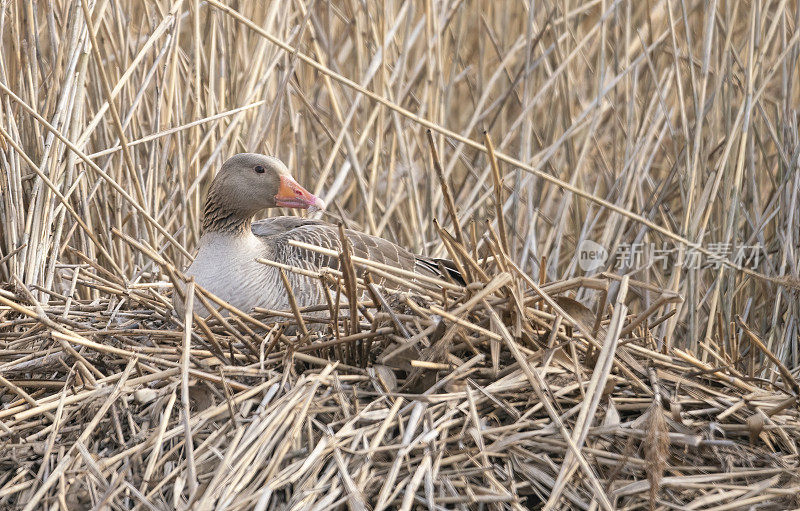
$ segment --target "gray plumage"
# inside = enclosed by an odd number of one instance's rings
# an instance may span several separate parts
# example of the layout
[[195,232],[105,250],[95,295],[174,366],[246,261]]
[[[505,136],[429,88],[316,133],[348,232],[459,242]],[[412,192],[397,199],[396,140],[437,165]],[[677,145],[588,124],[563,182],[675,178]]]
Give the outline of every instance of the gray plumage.
[[[340,270],[338,257],[332,257],[307,249],[290,245],[289,241],[293,240],[341,252],[342,248],[338,228],[324,221],[294,217],[276,217],[257,221],[252,223],[252,232],[266,243],[274,247],[274,256],[276,261],[308,268],[317,268],[327,267]],[[385,239],[345,228],[345,234],[355,256],[432,277],[444,277],[442,273],[437,267],[436,260],[415,255],[404,248]]]

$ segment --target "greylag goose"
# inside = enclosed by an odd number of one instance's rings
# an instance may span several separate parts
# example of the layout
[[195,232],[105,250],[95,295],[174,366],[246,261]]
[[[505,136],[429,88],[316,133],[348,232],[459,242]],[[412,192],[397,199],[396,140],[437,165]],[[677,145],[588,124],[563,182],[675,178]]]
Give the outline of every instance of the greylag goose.
[[[224,163],[210,185],[205,204],[202,231],[197,256],[185,272],[201,286],[246,313],[255,307],[277,310],[289,310],[289,299],[278,268],[257,262],[261,258],[310,270],[318,270],[323,267],[338,268],[338,258],[290,245],[290,239],[341,251],[338,228],[324,221],[290,216],[281,216],[253,221],[253,216],[262,209],[281,207],[314,210],[324,208],[324,202],[297,183],[283,162],[276,158],[255,153],[242,153],[233,156]],[[387,240],[352,230],[346,230],[345,234],[355,255],[428,276],[442,277],[441,267],[460,280],[451,262],[418,256]],[[288,272],[290,284],[299,307],[326,303],[319,280]],[[173,302],[178,313],[183,314],[183,302],[175,292]],[[205,308],[195,300],[195,312],[206,314]]]

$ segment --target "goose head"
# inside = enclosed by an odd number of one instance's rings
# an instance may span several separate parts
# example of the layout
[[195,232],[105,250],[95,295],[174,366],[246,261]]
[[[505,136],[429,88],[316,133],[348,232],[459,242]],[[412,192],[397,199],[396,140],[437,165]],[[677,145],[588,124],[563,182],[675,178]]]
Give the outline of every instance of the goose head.
[[283,207],[315,211],[324,207],[324,202],[297,183],[283,162],[274,157],[253,153],[240,153],[231,157],[224,163],[212,182],[207,197],[204,210],[203,231],[208,232],[218,231],[240,233],[249,230],[251,219],[258,211],[270,208]]

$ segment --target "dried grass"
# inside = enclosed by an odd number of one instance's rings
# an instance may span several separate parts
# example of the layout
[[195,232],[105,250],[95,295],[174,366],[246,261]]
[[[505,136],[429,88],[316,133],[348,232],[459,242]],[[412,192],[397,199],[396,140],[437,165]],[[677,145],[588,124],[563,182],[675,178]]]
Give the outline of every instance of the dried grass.
[[[800,231],[798,138],[800,7],[797,2],[567,2],[527,5],[486,2],[246,2],[73,2],[3,2],[0,11],[0,162],[0,508],[5,509],[410,509],[414,507],[518,509],[783,509],[800,505],[798,235]],[[330,299],[313,310],[237,312],[191,282],[184,298],[222,309],[206,318],[174,316],[169,295],[198,242],[204,189],[225,156],[244,150],[275,154],[331,205],[323,218],[386,237],[419,252],[453,259],[469,284],[416,280],[399,270],[342,253],[342,271],[305,272],[331,285]],[[578,246],[595,240],[613,254],[631,242],[678,249],[677,260],[621,270],[613,257],[588,277],[578,264]],[[758,245],[758,262],[736,260],[737,247]],[[698,255],[714,265],[683,266]],[[400,284],[410,292],[396,292],[380,282]]]

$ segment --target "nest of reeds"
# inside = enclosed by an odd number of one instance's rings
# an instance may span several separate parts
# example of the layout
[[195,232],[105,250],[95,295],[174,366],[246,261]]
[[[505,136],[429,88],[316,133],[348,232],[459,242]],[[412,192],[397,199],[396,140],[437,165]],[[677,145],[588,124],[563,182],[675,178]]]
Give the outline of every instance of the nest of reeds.
[[[43,307],[24,286],[2,292],[0,371],[3,387],[1,472],[6,474],[0,503],[11,508],[67,507],[242,509],[470,507],[481,504],[499,508],[649,508],[708,505],[797,506],[799,417],[796,381],[744,323],[745,339],[714,339],[722,352],[709,364],[678,348],[665,353],[652,330],[671,315],[654,316],[653,311],[682,299],[675,293],[612,274],[554,282],[535,281],[507,258],[499,236],[488,241],[491,255],[479,261],[452,238],[447,241],[469,284],[420,285],[402,271],[340,253],[341,269],[316,274],[333,287],[329,304],[307,310],[240,312],[219,303],[220,312],[185,323],[172,313],[166,285],[126,285],[100,270],[61,269],[76,287],[103,289],[106,298],[89,301],[57,297]],[[739,342],[775,363],[775,379],[748,378],[739,371]],[[641,293],[657,294],[656,306],[636,315],[628,312],[625,299]],[[185,299],[214,300],[190,284]],[[378,285],[377,281],[404,283],[404,291]],[[346,295],[361,297],[344,306]]]

